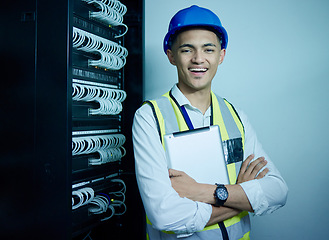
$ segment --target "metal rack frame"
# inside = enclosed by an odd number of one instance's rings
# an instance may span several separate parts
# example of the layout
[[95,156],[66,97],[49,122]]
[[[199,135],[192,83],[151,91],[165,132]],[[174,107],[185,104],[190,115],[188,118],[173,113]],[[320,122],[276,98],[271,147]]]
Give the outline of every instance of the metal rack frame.
[[[89,120],[78,112],[84,111],[85,105],[72,103],[72,80],[84,66],[75,66],[77,54],[70,44],[74,23],[74,0],[60,0],[53,2],[42,0],[21,0],[4,2],[0,28],[2,35],[0,48],[1,58],[0,62],[4,88],[1,98],[1,126],[0,133],[3,139],[3,149],[0,163],[1,179],[4,184],[0,198],[0,203],[3,209],[1,223],[1,238],[9,239],[71,239],[73,233],[71,203],[72,183],[93,176],[101,176],[112,168],[111,164],[106,168],[72,174],[72,130],[77,131],[89,129]],[[124,103],[124,110],[119,117],[99,117],[96,121],[102,127],[104,123],[125,126],[119,129],[126,137],[127,160],[116,166],[113,172],[119,172],[127,185],[127,207],[133,209],[117,219],[93,227],[93,239],[104,239],[111,236],[117,239],[124,239],[125,234],[134,231],[136,238],[144,235],[143,224],[144,215],[135,180],[131,136],[131,125],[134,112],[142,101],[142,14],[143,4],[142,0],[128,1],[122,1],[130,10],[126,17],[126,24],[130,27],[124,41],[129,53],[125,69],[120,74],[121,79],[126,79],[119,86],[127,91],[128,96]],[[118,75],[110,73],[108,79],[112,85]],[[72,121],[72,113],[78,113],[78,117]],[[86,76],[79,76],[84,80],[89,80]],[[77,234],[74,239],[80,239],[81,235]]]

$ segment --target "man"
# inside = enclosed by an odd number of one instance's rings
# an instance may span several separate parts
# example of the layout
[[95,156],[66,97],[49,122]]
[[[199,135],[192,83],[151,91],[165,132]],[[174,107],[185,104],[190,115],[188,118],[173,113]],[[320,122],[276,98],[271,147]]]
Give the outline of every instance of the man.
[[[149,101],[136,111],[133,127],[133,138],[137,181],[147,217],[147,232],[149,239],[174,239],[182,237],[189,239],[249,239],[250,223],[248,212],[252,212],[257,215],[268,214],[281,207],[285,204],[288,190],[286,184],[280,174],[262,148],[245,114],[236,110],[230,103],[211,92],[211,84],[219,66],[224,60],[228,40],[226,31],[222,26],[218,17],[210,10],[196,6],[192,6],[178,12],[171,20],[168,32],[164,41],[164,49],[170,63],[177,67],[178,83],[167,93],[154,101]],[[183,172],[168,168],[166,156],[163,146],[163,135],[169,133],[217,124],[220,128],[223,145],[228,150],[227,168],[229,175],[230,184],[200,184]]]

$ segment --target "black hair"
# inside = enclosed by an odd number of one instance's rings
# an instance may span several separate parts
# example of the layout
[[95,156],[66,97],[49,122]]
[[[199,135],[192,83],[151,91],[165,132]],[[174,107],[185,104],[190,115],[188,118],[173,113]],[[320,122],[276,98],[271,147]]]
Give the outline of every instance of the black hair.
[[210,26],[186,26],[188,27],[184,27],[178,30],[172,34],[171,35],[168,40],[168,49],[171,49],[172,46],[176,40],[178,35],[183,32],[186,31],[196,29],[203,29],[214,32],[217,36],[219,40],[220,44],[221,47],[222,45],[222,40],[223,36],[222,35],[219,31],[214,28]]

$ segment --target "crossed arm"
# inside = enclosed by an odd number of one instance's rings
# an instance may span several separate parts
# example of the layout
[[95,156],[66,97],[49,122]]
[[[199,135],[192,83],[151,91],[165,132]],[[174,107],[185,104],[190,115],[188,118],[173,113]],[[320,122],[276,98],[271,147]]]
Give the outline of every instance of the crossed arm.
[[[216,185],[200,185],[193,182],[190,184],[185,184],[186,179],[182,177],[169,178],[165,153],[161,144],[155,144],[159,137],[151,108],[146,104],[136,114],[133,129],[134,150],[136,165],[136,176],[142,200],[149,219],[155,229],[176,232],[191,232],[202,230],[206,224],[210,225],[232,217],[238,214],[243,210],[249,210],[254,211],[256,215],[268,214],[283,206],[286,201],[288,189],[281,175],[267,156],[257,139],[256,135],[245,115],[239,112],[239,114],[245,126],[245,154],[255,153],[255,156],[265,156],[268,162],[265,166],[271,170],[268,173],[264,172],[265,177],[261,178],[262,174],[256,175],[257,169],[252,173],[253,168],[256,166],[256,159],[252,165],[247,168],[252,158],[247,159],[241,166],[240,174],[238,176],[237,182],[240,186],[232,185],[228,186],[229,198],[223,207],[212,207],[213,193]],[[177,172],[170,170],[172,176],[183,176],[183,173]],[[243,194],[243,197],[234,197],[239,193]],[[259,181],[248,181],[258,177]],[[188,198],[197,201],[196,204],[189,200]],[[244,204],[236,204],[235,201],[240,201]],[[184,194],[184,187],[188,188]],[[202,198],[211,198],[210,201]],[[178,194],[186,198],[180,198]],[[209,202],[209,205],[201,202]],[[250,208],[243,207],[245,204]],[[251,203],[254,209],[251,208],[250,203]],[[178,184],[181,180],[182,184]],[[209,214],[211,217],[209,221]]]
[[[238,214],[242,211],[246,211],[253,212],[252,207],[243,189],[239,184],[250,180],[263,178],[268,172],[268,167],[261,171],[262,168],[266,166],[267,162],[264,157],[260,157],[253,161],[254,155],[250,155],[243,163],[237,178],[237,183],[233,185],[226,185],[229,195],[223,207],[218,207],[212,206],[212,213],[210,219],[207,224],[207,226],[230,218]],[[213,194],[216,188],[216,185],[204,184],[197,183],[196,181],[185,173],[181,171],[170,169],[169,174],[172,186],[181,197],[185,197],[195,201],[204,202],[210,204],[215,204],[215,199]]]

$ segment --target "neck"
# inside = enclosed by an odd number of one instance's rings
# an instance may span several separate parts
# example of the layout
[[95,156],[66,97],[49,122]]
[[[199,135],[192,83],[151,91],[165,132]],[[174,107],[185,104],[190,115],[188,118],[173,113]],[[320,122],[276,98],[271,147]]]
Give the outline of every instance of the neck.
[[202,91],[194,91],[190,92],[186,91],[182,91],[182,92],[186,98],[190,101],[191,105],[197,108],[204,114],[205,114],[211,103],[211,91],[209,90],[204,90]]

